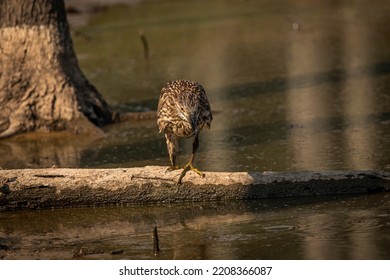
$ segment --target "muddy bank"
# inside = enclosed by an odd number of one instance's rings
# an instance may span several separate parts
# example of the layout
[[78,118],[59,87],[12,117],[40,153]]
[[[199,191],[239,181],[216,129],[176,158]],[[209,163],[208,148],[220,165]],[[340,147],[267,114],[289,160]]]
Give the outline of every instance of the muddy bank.
[[205,178],[201,178],[197,175],[190,172],[184,177],[182,185],[177,186],[176,181],[181,171],[165,172],[166,167],[158,166],[148,166],[139,168],[97,169],[28,169],[0,170],[0,210],[29,209],[37,209],[57,207],[74,207],[152,203],[222,200],[239,200],[278,197],[311,196],[359,193],[382,192],[390,190],[390,173],[382,172],[352,171],[300,172],[269,172],[263,173],[231,172],[207,172]]

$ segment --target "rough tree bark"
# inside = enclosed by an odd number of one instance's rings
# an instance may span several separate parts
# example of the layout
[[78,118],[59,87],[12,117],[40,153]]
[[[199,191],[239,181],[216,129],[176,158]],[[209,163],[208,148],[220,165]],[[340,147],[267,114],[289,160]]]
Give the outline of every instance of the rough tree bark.
[[36,0],[32,1],[20,0],[0,0],[0,138],[8,137],[20,133],[37,130],[45,131],[64,130],[71,130],[77,133],[87,133],[100,131],[97,127],[110,123],[114,120],[115,115],[94,86],[89,83],[79,68],[72,44],[63,0]]

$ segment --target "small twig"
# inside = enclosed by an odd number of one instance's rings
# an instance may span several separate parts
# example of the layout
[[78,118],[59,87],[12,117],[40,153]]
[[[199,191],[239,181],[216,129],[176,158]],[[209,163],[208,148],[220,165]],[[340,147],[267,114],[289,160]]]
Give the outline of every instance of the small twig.
[[171,179],[169,179],[158,177],[149,177],[134,175],[132,175],[132,179],[134,178],[146,180],[157,180],[162,181],[175,182],[177,182]]
[[35,176],[33,177],[46,178],[63,178],[67,177],[65,175],[57,174],[37,174],[32,176]]
[[157,226],[155,226],[153,232],[153,249],[154,255],[157,255],[160,251],[159,244],[159,240],[158,235]]
[[139,34],[143,47],[144,53],[144,57],[145,61],[147,61],[149,57],[149,47],[145,33],[143,29],[142,28],[139,30]]

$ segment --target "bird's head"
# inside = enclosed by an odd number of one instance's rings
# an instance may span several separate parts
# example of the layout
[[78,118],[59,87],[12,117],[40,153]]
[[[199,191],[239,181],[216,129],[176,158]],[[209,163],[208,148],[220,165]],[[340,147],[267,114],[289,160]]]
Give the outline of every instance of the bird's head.
[[198,107],[196,104],[192,104],[191,102],[177,102],[176,104],[176,108],[178,116],[184,121],[188,123],[191,127],[195,135],[198,131],[198,124],[197,122],[199,114]]

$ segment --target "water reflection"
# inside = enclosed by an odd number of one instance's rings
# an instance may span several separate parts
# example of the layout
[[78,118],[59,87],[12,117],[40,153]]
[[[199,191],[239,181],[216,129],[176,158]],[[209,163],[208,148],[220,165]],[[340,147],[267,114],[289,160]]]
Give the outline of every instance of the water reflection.
[[[328,132],[330,125],[328,117],[330,115],[330,105],[333,101],[331,93],[333,89],[329,87],[327,83],[314,88],[306,85],[317,83],[315,75],[309,76],[298,88],[295,80],[297,76],[308,75],[308,73],[314,73],[319,69],[325,69],[327,61],[322,59],[322,56],[326,50],[324,47],[324,38],[327,34],[298,31],[290,32],[289,40],[288,73],[290,80],[288,83],[287,98],[287,113],[286,118],[295,128],[291,130],[289,139],[297,169],[328,169],[323,163],[328,163],[331,153],[325,149],[331,146],[330,134]],[[321,130],[317,129],[320,125]]]
[[62,132],[50,134],[31,134],[11,139],[4,140],[0,142],[0,167],[9,168],[45,168],[55,166],[59,167],[68,166],[78,166],[87,148],[94,144],[93,140],[85,137],[78,137]]
[[[295,127],[291,131],[289,139],[294,155],[294,165],[296,169],[331,169],[337,166],[347,165],[352,169],[373,169],[378,168],[378,164],[375,160],[375,146],[379,141],[377,132],[380,128],[377,121],[373,120],[373,116],[382,110],[376,91],[378,77],[382,75],[388,76],[389,72],[388,63],[379,63],[372,66],[367,66],[373,61],[372,48],[370,37],[376,26],[369,23],[367,17],[361,17],[366,6],[351,6],[337,5],[336,11],[340,12],[342,24],[337,27],[341,37],[336,40],[329,42],[329,38],[335,35],[323,31],[319,32],[304,30],[297,30],[289,35],[290,42],[288,64],[290,81],[287,93],[287,120]],[[325,69],[338,62],[331,59],[341,60],[343,70],[331,71],[318,80],[319,76],[312,76],[312,81],[308,78],[297,87],[296,77],[315,72],[319,69]],[[334,56],[335,52],[345,54],[341,57]],[[334,123],[335,118],[339,119]]]
[[[274,199],[243,202],[222,202],[187,204],[138,206],[114,208],[82,209],[67,209],[0,213],[0,248],[7,246],[7,250],[0,249],[0,258],[15,259],[69,259],[74,257],[85,259],[279,259],[388,259],[390,255],[390,241],[387,235],[390,225],[390,207],[388,194],[377,194],[368,196],[354,196],[290,199]],[[153,253],[152,231],[156,224],[158,228],[161,252],[156,258]],[[85,253],[81,255],[74,254],[81,251]],[[113,254],[114,250],[123,254]]]
[[[346,123],[350,124],[350,128],[346,129],[345,134],[348,152],[348,161],[353,168],[358,169],[366,168],[367,169],[373,169],[375,165],[373,157],[376,139],[377,124],[365,125],[359,127],[359,123],[368,123],[371,116],[378,111],[375,100],[373,95],[375,83],[371,77],[364,79],[353,79],[346,82],[342,91],[344,95],[343,110]],[[344,48],[345,50],[344,63],[347,74],[353,73],[355,67],[361,63],[368,63],[372,59],[370,50],[372,47],[369,43],[371,30],[367,28],[368,24],[365,18],[357,19],[362,12],[356,9],[350,9],[344,8],[342,12],[346,21],[344,28]]]

